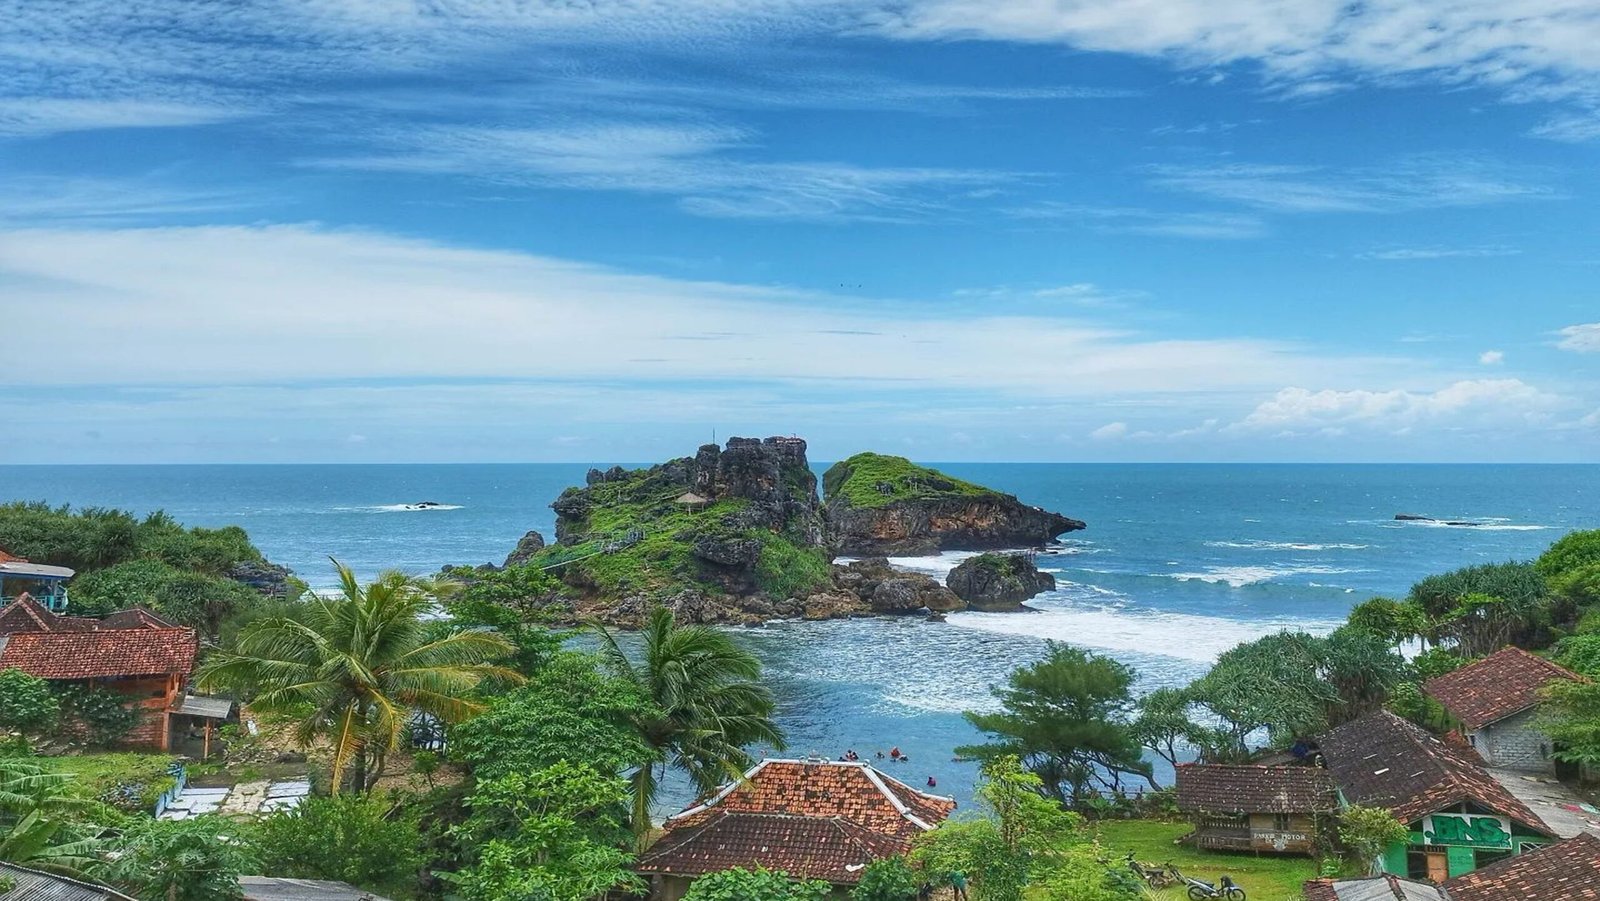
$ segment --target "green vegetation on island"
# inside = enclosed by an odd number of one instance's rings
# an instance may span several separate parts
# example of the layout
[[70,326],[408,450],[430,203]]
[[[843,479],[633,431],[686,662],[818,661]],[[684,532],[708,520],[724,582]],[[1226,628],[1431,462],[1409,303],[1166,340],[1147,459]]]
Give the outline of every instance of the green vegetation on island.
[[844,498],[856,507],[869,508],[885,506],[898,501],[934,499],[952,497],[981,497],[1001,494],[994,490],[950,476],[937,470],[916,464],[903,457],[863,451],[834,464],[823,474],[823,490],[827,499]]

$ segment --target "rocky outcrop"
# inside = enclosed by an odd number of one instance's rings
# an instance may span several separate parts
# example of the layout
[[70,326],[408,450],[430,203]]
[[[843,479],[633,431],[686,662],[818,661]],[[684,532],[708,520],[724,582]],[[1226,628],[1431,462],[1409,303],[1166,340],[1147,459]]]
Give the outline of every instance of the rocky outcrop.
[[951,571],[946,581],[947,588],[974,610],[993,612],[1007,612],[1021,609],[1024,602],[1057,586],[1054,576],[1038,570],[1032,560],[1026,555],[985,553],[966,559]]
[[291,569],[262,560],[241,562],[232,566],[226,573],[227,577],[250,587],[264,596],[274,598],[284,598],[288,596],[293,575]]
[[1086,528],[1084,523],[1034,506],[1025,505],[1014,496],[971,484],[901,458],[874,454],[860,454],[832,466],[824,476],[827,499],[824,511],[834,552],[854,556],[885,555],[924,555],[946,550],[990,550],[1021,547],[1041,547],[1065,532]]
[[523,565],[527,563],[540,551],[547,545],[543,535],[537,531],[528,531],[518,542],[514,549],[506,558],[502,566],[506,567]]
[[925,575],[896,569],[881,557],[855,561],[845,566],[835,566],[833,580],[837,589],[860,598],[871,612],[885,614],[903,614],[921,611],[946,612],[964,609],[965,603],[937,580]]

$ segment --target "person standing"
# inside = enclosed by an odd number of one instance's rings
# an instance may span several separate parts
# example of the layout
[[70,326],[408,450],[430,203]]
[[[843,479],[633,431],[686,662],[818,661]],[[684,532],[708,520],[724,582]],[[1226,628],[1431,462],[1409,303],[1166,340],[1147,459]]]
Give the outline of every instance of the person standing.
[[958,870],[953,872],[949,875],[949,881],[953,891],[953,898],[957,901],[968,901],[967,884],[967,879],[963,872]]

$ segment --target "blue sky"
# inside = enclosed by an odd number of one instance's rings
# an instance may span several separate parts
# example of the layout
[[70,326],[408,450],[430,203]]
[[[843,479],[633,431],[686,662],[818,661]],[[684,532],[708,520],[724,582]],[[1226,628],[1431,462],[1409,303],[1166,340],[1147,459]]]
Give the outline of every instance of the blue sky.
[[598,0],[582,4],[525,0],[307,0],[123,3],[0,0],[0,308],[11,355],[0,384],[1,462],[645,460],[682,453],[712,434],[804,434],[821,460],[872,447],[931,460],[1600,460],[1600,5],[1593,0],[1380,0],[1359,4],[1313,0]]

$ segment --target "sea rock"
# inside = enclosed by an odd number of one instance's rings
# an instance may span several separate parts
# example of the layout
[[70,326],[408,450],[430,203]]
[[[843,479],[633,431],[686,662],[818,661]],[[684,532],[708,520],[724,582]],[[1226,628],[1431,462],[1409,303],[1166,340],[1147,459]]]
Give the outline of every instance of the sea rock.
[[263,560],[241,562],[232,566],[226,573],[228,578],[246,585],[267,597],[283,598],[288,596],[292,571],[285,567]]
[[546,546],[545,538],[540,532],[530,530],[520,539],[514,549],[506,558],[503,565],[505,567],[524,565],[536,554]]
[[946,581],[947,587],[974,610],[990,612],[1007,612],[1022,609],[1023,602],[1056,587],[1055,576],[1038,570],[1032,560],[1026,555],[985,553],[966,559],[951,571]]
[[762,546],[759,540],[726,535],[706,534],[693,537],[692,551],[695,556],[703,560],[723,566],[736,567],[751,567],[757,563],[761,554]]
[[926,609],[938,612],[959,610],[967,606],[954,593],[933,578],[926,575],[896,569],[885,559],[880,557],[854,561],[844,566],[834,565],[833,580],[837,591],[851,593],[863,601],[872,612],[883,614],[904,614]]
[[858,597],[852,594],[837,592],[819,592],[806,598],[801,609],[801,614],[805,620],[819,620],[843,618],[871,613],[872,609]]
[[875,454],[859,454],[832,466],[823,477],[827,496],[824,512],[834,552],[854,556],[906,556],[930,554],[946,550],[990,550],[1023,546],[1041,547],[1065,532],[1086,528],[1085,523],[1020,502],[1016,497],[957,479],[902,458]]

